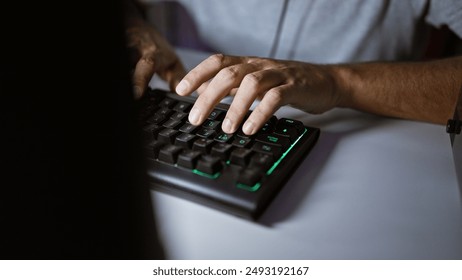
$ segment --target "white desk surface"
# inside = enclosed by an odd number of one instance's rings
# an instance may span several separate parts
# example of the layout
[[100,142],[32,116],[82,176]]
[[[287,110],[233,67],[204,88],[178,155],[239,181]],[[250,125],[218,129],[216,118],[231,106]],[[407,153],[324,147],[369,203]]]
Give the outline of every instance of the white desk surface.
[[[306,125],[321,128],[321,135],[316,145],[263,215],[257,222],[252,222],[191,202],[165,194],[152,191],[159,231],[169,259],[391,259],[462,259],[462,194],[457,182],[449,137],[444,126],[380,117],[345,109],[336,109],[321,115],[310,115],[291,108],[282,108],[275,114],[301,120]],[[194,66],[208,55],[179,50],[187,68]],[[166,87],[154,78],[150,86]]]

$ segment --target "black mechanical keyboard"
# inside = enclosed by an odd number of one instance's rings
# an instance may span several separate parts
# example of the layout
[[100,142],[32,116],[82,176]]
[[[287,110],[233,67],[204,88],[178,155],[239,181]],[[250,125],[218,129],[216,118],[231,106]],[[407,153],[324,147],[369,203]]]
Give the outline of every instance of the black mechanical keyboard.
[[256,134],[250,137],[244,134],[240,128],[235,134],[227,134],[221,131],[221,124],[229,105],[220,103],[214,109],[206,121],[201,126],[194,126],[188,122],[188,113],[195,101],[195,97],[182,97],[172,93],[157,89],[150,89],[142,102],[140,117],[143,128],[149,175],[153,189],[171,194],[245,218],[255,220],[260,216],[299,164],[304,159],[316,142],[320,132],[319,128],[308,127],[299,121],[293,119],[272,117]]

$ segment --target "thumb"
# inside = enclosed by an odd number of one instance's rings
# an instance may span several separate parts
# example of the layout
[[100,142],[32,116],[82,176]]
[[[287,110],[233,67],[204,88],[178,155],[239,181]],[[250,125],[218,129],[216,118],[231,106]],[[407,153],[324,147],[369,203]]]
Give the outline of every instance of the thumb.
[[177,62],[174,66],[169,69],[165,74],[165,79],[169,84],[170,90],[175,93],[175,89],[179,83],[183,78],[186,74],[186,71],[184,67],[181,63],[182,62]]
[[132,79],[133,79],[133,87],[135,98],[136,100],[142,97],[153,75],[154,75],[155,69],[154,61],[150,59],[145,59],[141,58],[136,64]]

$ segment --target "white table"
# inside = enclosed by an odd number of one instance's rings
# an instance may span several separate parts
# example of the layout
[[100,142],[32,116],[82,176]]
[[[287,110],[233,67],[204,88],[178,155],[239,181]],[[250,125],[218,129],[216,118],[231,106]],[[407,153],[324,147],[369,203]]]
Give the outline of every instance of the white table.
[[[152,193],[160,235],[164,243],[167,257],[173,259],[462,259],[462,214],[461,191],[457,183],[449,137],[444,126],[380,117],[345,109],[336,109],[321,115],[310,115],[291,108],[281,108],[275,115],[298,119],[310,126],[320,127],[321,131],[319,141],[258,222],[251,222],[192,202],[154,191]],[[179,50],[188,69],[208,55]],[[151,86],[166,87],[155,78],[151,82]]]

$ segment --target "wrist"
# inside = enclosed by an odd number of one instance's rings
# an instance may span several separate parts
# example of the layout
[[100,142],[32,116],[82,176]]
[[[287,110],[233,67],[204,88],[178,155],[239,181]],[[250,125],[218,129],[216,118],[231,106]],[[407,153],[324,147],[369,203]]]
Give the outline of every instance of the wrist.
[[349,108],[354,108],[354,92],[351,85],[358,85],[359,76],[353,68],[345,64],[340,64],[338,65],[330,65],[329,68],[334,81],[334,95],[336,96],[337,102],[336,107]]

